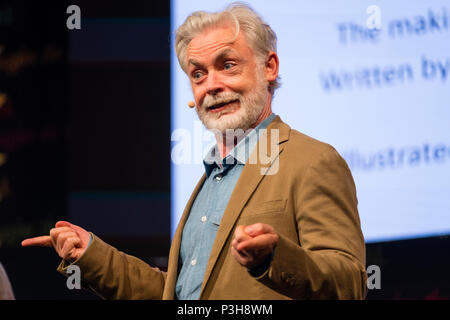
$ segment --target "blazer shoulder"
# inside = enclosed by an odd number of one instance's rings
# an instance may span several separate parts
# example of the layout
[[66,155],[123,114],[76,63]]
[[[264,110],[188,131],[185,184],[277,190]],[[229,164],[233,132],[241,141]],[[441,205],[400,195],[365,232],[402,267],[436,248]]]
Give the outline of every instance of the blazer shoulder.
[[280,130],[280,144],[284,144],[283,148],[284,158],[292,161],[297,166],[302,167],[311,165],[325,159],[332,161],[336,160],[339,162],[346,162],[334,147],[330,144],[319,140],[297,130],[293,129],[287,124],[281,120],[278,115],[273,122],[272,127]]
[[327,143],[314,138],[308,135],[298,131],[294,129],[291,129],[289,141],[289,147],[295,150],[304,154],[308,154],[308,155],[316,157],[324,153],[329,152],[337,152],[335,148],[331,145]]

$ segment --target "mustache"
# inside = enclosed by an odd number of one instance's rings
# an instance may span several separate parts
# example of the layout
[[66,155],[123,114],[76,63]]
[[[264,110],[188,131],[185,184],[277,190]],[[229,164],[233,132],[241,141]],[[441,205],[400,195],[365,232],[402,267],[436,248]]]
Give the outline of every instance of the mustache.
[[211,95],[207,95],[204,99],[201,105],[202,108],[207,109],[219,104],[224,104],[237,100],[241,101],[242,95],[237,93],[236,93],[226,92],[228,93],[223,93],[213,96]]

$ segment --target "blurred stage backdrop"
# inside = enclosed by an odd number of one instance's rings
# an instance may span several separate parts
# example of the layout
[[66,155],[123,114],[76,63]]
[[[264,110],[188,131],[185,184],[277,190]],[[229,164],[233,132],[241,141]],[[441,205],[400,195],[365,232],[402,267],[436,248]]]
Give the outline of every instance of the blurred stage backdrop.
[[[93,232],[117,248],[163,269],[167,266],[171,235],[176,219],[173,214],[174,190],[183,184],[182,178],[171,176],[171,133],[178,117],[185,117],[180,113],[174,114],[174,102],[180,101],[187,110],[183,91],[170,92],[180,68],[171,62],[171,33],[178,24],[182,10],[198,9],[178,1],[138,1],[114,2],[101,0],[72,2],[7,0],[0,3],[0,260],[7,272],[17,299],[99,299],[88,291],[67,289],[65,278],[55,271],[60,260],[51,248],[21,248],[20,243],[24,238],[46,234],[57,220],[68,220]],[[448,273],[450,266],[450,240],[446,234],[400,239],[372,239],[367,245],[367,266],[378,265],[381,271],[381,289],[369,290],[367,299],[450,299],[450,281]],[[81,8],[81,30],[68,30],[66,9],[73,3]],[[344,19],[336,41],[344,41],[343,34],[353,28],[356,36],[371,37]],[[450,14],[446,19],[440,4],[432,8],[440,17],[439,26],[449,25],[446,39],[450,39]],[[322,83],[322,87],[341,85],[334,75]],[[351,9],[329,8],[351,16]],[[440,208],[442,216],[448,218],[450,208]],[[337,99],[324,91],[322,99]],[[305,126],[312,133],[315,124],[308,122]],[[186,185],[195,183],[186,172]],[[376,227],[372,223],[371,232],[377,232]],[[412,10],[404,16],[414,16]],[[450,129],[440,127],[442,133]],[[284,111],[277,109],[282,117]]]
[[90,292],[66,289],[64,278],[54,272],[60,260],[49,248],[21,248],[20,243],[23,238],[47,233],[57,220],[68,220],[94,232],[118,248],[135,255],[156,266],[165,267],[170,243],[170,44],[168,39],[170,7],[168,2],[127,1],[126,4],[106,1],[78,1],[82,16],[82,30],[69,30],[66,26],[68,1],[19,1],[2,1],[0,9],[0,260],[8,273],[17,299],[96,298]]

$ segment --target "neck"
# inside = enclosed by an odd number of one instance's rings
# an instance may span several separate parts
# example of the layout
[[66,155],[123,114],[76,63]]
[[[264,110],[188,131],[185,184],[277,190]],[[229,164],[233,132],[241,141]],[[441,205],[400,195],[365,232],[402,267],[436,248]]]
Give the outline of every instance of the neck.
[[[222,159],[232,150],[241,139],[238,137],[233,135],[233,139],[226,138],[226,134],[220,134],[216,135],[216,139],[219,153]],[[253,129],[266,119],[272,114],[271,105],[271,94],[269,94],[266,105],[255,123],[251,125],[249,129]],[[247,130],[246,133],[247,133],[251,130]]]

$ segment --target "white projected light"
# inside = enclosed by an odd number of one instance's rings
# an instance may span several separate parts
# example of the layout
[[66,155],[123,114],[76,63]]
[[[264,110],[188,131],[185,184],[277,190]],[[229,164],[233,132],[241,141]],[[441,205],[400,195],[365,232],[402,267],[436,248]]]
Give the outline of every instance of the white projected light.
[[[368,242],[450,234],[450,4],[447,0],[435,1],[377,1],[376,6],[370,1],[345,1],[341,8],[336,1],[309,1],[281,0],[276,2],[247,1],[271,26],[277,34],[282,86],[276,93],[271,109],[293,128],[334,146],[347,161],[356,183],[360,218],[365,238]],[[179,65],[172,48],[172,236],[193,189],[204,171],[202,158],[214,140],[199,121],[194,109],[187,107],[188,101],[193,100],[189,82]],[[205,0],[177,1],[172,2],[172,33],[195,10],[217,11],[229,4],[222,1]]]

